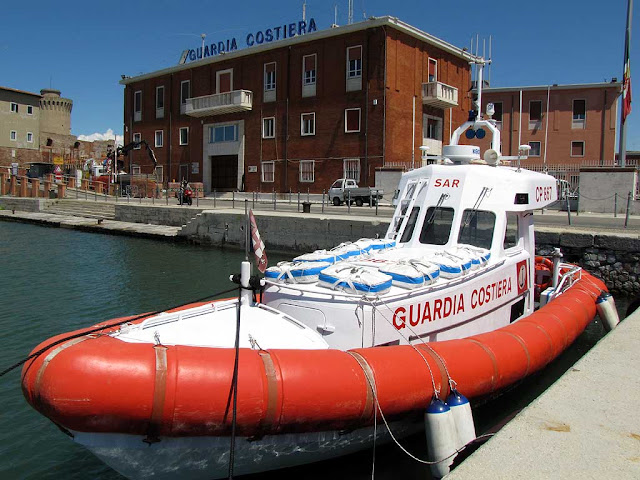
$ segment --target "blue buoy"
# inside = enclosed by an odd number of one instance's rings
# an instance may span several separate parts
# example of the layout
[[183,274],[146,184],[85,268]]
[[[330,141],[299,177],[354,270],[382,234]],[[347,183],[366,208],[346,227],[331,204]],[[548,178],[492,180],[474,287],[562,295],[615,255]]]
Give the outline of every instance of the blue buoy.
[[467,139],[472,139],[475,137],[476,133],[473,129],[470,128],[466,130],[465,135]]
[[434,397],[428,407],[424,416],[428,455],[429,460],[436,463],[430,465],[431,473],[434,478],[441,478],[448,474],[456,452],[456,446],[458,441],[455,423],[453,415],[448,405],[437,397]]
[[480,128],[475,131],[475,134],[478,139],[483,139],[486,135],[486,133],[484,129]]

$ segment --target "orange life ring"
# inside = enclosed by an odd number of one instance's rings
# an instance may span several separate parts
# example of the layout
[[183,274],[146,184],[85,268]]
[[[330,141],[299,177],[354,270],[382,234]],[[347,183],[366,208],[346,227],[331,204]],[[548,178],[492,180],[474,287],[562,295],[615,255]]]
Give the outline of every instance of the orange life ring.
[[541,292],[547,289],[552,283],[553,262],[548,258],[539,256],[535,256],[535,280],[534,299],[538,300]]
[[545,257],[539,256],[535,256],[535,263],[537,268],[539,264],[540,265],[545,267],[550,271],[554,270],[553,269],[553,261],[550,259]]

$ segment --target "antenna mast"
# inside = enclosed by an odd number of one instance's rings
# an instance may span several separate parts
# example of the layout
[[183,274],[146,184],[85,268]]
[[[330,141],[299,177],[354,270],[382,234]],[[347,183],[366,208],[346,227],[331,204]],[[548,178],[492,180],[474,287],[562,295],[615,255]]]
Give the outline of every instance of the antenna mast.
[[307,0],[303,1],[302,10],[302,20],[305,21],[306,21],[306,1]]
[[350,26],[353,22],[353,0],[349,0],[348,5],[348,23]]

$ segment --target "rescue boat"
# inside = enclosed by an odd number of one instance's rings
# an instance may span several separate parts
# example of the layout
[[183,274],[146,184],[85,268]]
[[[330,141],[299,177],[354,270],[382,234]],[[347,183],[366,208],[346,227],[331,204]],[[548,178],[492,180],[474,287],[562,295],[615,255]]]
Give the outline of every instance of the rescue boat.
[[[565,350],[591,321],[606,289],[602,282],[576,266],[561,262],[560,254],[536,261],[532,212],[557,200],[555,178],[519,168],[518,162],[526,153],[514,158],[500,156],[500,133],[495,121],[476,113],[452,134],[451,143],[434,163],[403,174],[396,210],[384,239],[362,239],[327,250],[311,252],[269,269],[262,280],[251,279],[249,262],[242,263],[240,298],[194,304],[160,313],[117,319],[49,339],[37,347],[23,369],[22,384],[25,397],[32,406],[122,475],[132,479],[210,479],[259,472],[317,461],[354,452],[426,428],[432,460],[442,467],[435,475],[445,474],[452,457],[473,435],[473,427],[461,426],[458,416],[450,425],[465,435],[448,432],[453,440],[436,437],[430,421],[441,422],[443,412],[468,405],[468,401],[494,393],[541,369]],[[479,147],[458,144],[461,135],[481,137],[480,130],[492,133],[492,144],[481,160]]]

